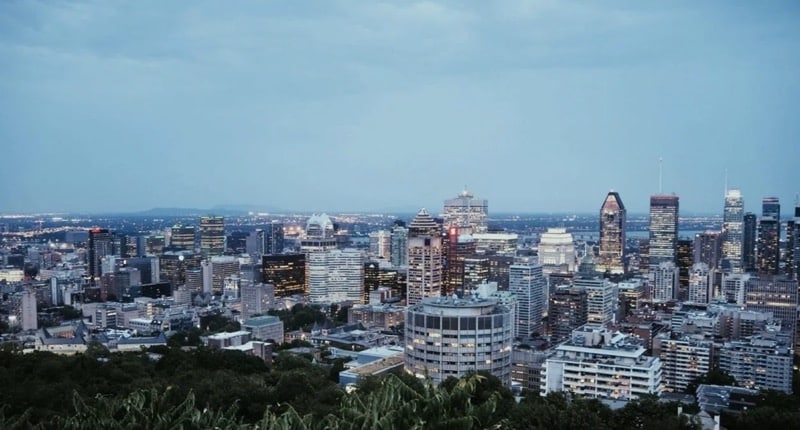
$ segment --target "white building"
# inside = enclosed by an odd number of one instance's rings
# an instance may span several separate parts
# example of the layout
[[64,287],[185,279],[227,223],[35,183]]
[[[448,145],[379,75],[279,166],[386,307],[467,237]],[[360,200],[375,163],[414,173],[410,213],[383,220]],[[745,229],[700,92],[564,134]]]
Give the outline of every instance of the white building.
[[632,337],[616,332],[612,333],[606,329],[585,326],[574,331],[571,340],[556,347],[553,355],[546,360],[542,373],[541,396],[553,392],[567,391],[580,396],[600,399],[631,400],[650,394],[660,395],[662,388],[662,365],[658,358],[645,355],[645,348]]
[[369,235],[369,245],[370,255],[376,258],[384,260],[389,260],[391,256],[391,232],[384,230],[380,230],[375,232],[371,232]]
[[693,265],[690,275],[688,291],[688,301],[699,303],[709,303],[712,298],[713,293],[712,288],[712,280],[710,274],[708,265],[704,263],[698,263]]
[[476,244],[476,252],[479,254],[491,254],[508,255],[512,256],[516,255],[518,240],[518,235],[515,233],[476,233],[472,235],[472,237]]
[[669,333],[662,333],[653,338],[653,355],[659,357],[662,363],[662,373],[665,391],[684,392],[690,383],[699,377],[707,373],[711,368],[713,349],[713,342],[702,335],[673,335]]
[[431,377],[433,384],[438,384],[450,376],[458,378],[475,371],[486,371],[499,378],[506,387],[511,385],[511,356],[513,337],[513,325],[511,311],[508,307],[498,304],[497,300],[467,296],[463,298],[451,297],[425,298],[419,304],[409,307],[406,315],[405,334],[406,345],[405,356],[405,371],[420,378]]
[[514,264],[509,267],[509,292],[516,295],[517,301],[516,319],[514,324],[515,328],[515,337],[528,338],[535,333],[543,334],[542,316],[546,305],[548,288],[543,273],[542,265],[524,264]]
[[576,269],[576,257],[575,248],[572,235],[566,232],[566,228],[548,228],[547,232],[542,233],[538,247],[538,263],[542,265],[544,274],[548,275],[551,273],[573,273]]
[[260,340],[264,341],[269,340],[277,344],[283,343],[284,339],[284,325],[280,318],[273,316],[261,316],[259,317],[251,318],[244,321],[241,326],[243,330],[252,333],[252,339]]
[[587,295],[587,324],[597,327],[607,326],[615,321],[615,314],[618,303],[618,295],[616,285],[612,283],[607,279],[602,278],[595,270],[595,266],[589,255],[585,256],[578,273],[573,282],[573,286],[584,288]]
[[729,303],[735,303],[739,305],[745,305],[745,287],[750,278],[749,274],[738,273],[728,274],[727,273],[723,275],[721,294],[720,298]]
[[679,275],[678,269],[674,263],[670,262],[661,262],[657,266],[651,267],[650,274],[652,281],[652,299],[655,301],[669,301],[677,298]]
[[348,301],[355,303],[361,303],[364,280],[364,256],[361,251],[352,249],[344,250],[330,250],[313,252],[309,253],[307,267],[310,300],[314,303],[338,303]]
[[252,285],[243,285],[240,290],[241,294],[242,312],[243,318],[248,319],[255,315],[265,314],[268,310],[272,309],[275,302],[275,298],[274,285],[260,283]]

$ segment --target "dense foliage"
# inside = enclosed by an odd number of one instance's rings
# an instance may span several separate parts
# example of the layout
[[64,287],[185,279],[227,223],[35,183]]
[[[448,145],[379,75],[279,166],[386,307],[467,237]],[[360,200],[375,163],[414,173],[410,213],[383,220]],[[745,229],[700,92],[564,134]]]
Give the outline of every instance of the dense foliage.
[[[76,356],[60,356],[48,353],[21,354],[14,351],[0,351],[0,429],[97,429],[110,428],[173,429],[251,429],[393,429],[397,428],[472,429],[496,428],[521,429],[699,429],[698,423],[677,414],[677,405],[662,403],[655,398],[645,398],[614,411],[597,400],[574,398],[561,394],[532,395],[517,402],[497,378],[483,374],[445,380],[438,388],[405,374],[365,378],[353,394],[345,394],[335,383],[343,363],[336,363],[328,370],[311,364],[309,360],[282,352],[274,366],[268,368],[262,360],[237,352],[204,349],[190,350],[162,347],[149,352],[111,354],[99,346]],[[726,426],[733,429],[747,428],[757,422],[759,428],[794,428],[798,423],[798,405],[789,397],[767,392],[763,403],[770,406],[753,408],[741,415],[724,417]]]

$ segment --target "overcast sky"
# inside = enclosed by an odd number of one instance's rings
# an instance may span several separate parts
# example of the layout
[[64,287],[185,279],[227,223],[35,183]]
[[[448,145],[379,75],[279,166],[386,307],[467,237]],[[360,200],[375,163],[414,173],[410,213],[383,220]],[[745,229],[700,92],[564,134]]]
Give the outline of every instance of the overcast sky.
[[663,157],[663,190],[680,195],[682,212],[722,212],[725,168],[731,185],[742,189],[747,210],[759,212],[762,196],[778,195],[788,216],[800,183],[800,1],[576,2],[548,0],[486,2],[336,1],[158,1],[120,2],[0,1],[0,212],[61,211],[124,211],[163,207],[209,207],[222,204],[257,204],[296,210],[335,211],[426,207],[441,210],[442,200],[456,195],[464,186],[489,201],[490,212],[597,212],[610,188],[619,191],[629,211],[646,212],[649,195],[658,191],[658,158]]

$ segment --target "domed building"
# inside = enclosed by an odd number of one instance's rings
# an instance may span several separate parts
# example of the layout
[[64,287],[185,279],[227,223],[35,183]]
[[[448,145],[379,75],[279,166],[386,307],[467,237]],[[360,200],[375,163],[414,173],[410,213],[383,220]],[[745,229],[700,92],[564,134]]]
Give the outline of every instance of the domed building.
[[305,235],[301,240],[301,252],[325,251],[338,248],[335,236],[335,230],[333,221],[326,213],[322,214],[313,214],[306,223]]

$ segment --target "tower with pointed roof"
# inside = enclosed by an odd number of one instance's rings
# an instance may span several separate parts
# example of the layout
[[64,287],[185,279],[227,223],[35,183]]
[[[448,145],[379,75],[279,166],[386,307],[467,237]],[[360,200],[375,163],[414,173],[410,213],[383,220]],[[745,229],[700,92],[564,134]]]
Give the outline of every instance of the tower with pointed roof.
[[599,252],[598,270],[605,272],[607,271],[613,274],[621,274],[625,273],[625,259],[626,253],[625,249],[626,237],[625,231],[626,213],[625,207],[618,193],[612,190],[608,194],[600,210],[600,229]]
[[441,228],[423,207],[409,225],[407,260],[408,264],[407,283],[407,304],[411,306],[421,302],[424,297],[440,297],[443,286],[442,241]]

